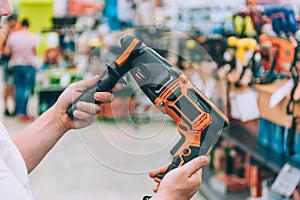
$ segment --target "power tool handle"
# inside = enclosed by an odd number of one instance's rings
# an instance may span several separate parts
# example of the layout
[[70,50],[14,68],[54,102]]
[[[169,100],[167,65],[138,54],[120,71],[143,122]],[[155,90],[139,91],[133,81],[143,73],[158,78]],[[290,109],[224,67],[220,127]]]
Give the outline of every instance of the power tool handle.
[[190,145],[189,147],[185,148],[181,154],[179,155],[174,156],[172,162],[168,167],[165,172],[155,175],[154,180],[155,181],[159,183],[160,183],[163,178],[166,174],[172,170],[177,168],[185,164],[190,161],[194,158],[198,156],[199,156],[200,148],[201,147],[197,146]]
[[76,104],[81,101],[83,101],[89,103],[94,103],[98,104],[102,103],[100,102],[95,101],[94,96],[95,93],[98,92],[107,92],[112,90],[113,88],[117,83],[123,74],[120,74],[116,69],[116,67],[112,68],[111,66],[107,64],[107,72],[106,76],[101,79],[98,83],[91,87],[86,90],[79,98],[74,101],[70,107],[66,111],[68,115],[71,119],[76,120],[73,115],[73,113],[76,109]]
[[73,112],[77,109],[76,105],[77,103],[82,101],[84,102],[100,104],[100,102],[95,101],[94,96],[94,95],[96,92],[100,92],[98,87],[98,90],[97,91],[98,84],[95,85],[87,89],[79,98],[75,100],[72,104],[67,110],[66,112],[71,119],[74,120],[75,120],[75,118],[73,114]]
[[172,163],[169,165],[165,172],[158,174],[155,175],[154,180],[155,181],[158,183],[162,182],[161,181],[167,173],[174,169],[178,168],[181,160],[181,156],[179,155],[174,157],[173,158]]

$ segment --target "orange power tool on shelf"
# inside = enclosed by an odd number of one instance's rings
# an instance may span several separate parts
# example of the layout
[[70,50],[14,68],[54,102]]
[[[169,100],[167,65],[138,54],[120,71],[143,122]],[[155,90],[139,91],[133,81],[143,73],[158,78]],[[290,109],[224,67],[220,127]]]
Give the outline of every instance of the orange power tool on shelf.
[[[263,58],[263,61],[264,69],[268,71],[279,73],[289,73],[290,71],[291,66],[294,60],[295,52],[295,48],[294,44],[290,41],[282,38],[275,37],[271,37],[264,34],[262,34],[259,38],[259,42],[262,49],[263,57],[273,57],[273,61],[268,58],[268,59]],[[265,45],[269,51],[265,52],[264,51]]]
[[73,118],[72,111],[76,109],[75,104],[79,101],[84,101],[93,102],[93,94],[97,91],[110,91],[118,81],[128,71],[144,93],[162,112],[168,114],[177,124],[178,131],[181,135],[181,138],[171,151],[173,158],[172,163],[167,166],[163,174],[158,174],[155,178],[155,182],[160,182],[163,177],[170,171],[185,164],[197,156],[206,154],[219,137],[223,128],[229,125],[227,117],[207,98],[197,89],[181,71],[171,65],[167,60],[162,57],[155,51],[147,46],[134,36],[127,35],[121,39],[121,45],[124,53],[108,66],[108,73],[99,83],[88,90],[69,108],[67,112],[70,117]]

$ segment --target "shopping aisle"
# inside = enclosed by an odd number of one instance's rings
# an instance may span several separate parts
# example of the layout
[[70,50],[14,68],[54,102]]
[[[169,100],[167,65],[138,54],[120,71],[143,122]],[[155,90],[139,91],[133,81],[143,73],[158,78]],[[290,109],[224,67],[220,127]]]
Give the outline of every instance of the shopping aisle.
[[[142,199],[143,195],[152,193],[152,187],[155,185],[152,179],[148,178],[147,172],[151,169],[158,168],[169,162],[171,158],[168,152],[174,144],[179,138],[176,132],[176,126],[170,122],[162,121],[158,121],[143,125],[133,126],[131,121],[127,122],[119,121],[115,122],[99,121],[89,127],[79,131],[71,131],[63,137],[30,176],[32,191],[36,200],[65,200],[69,199],[76,200],[97,200],[101,199],[112,200],[124,199],[127,200]],[[4,123],[7,127],[10,133],[13,134],[25,127],[27,124],[17,123],[16,118],[3,118]],[[205,199],[198,194],[192,200],[199,200]]]
[[[81,130],[73,130],[67,133],[47,155],[38,166],[30,175],[30,183],[35,200],[98,200],[102,199],[109,200],[140,200],[145,195],[152,194],[152,189],[155,184],[153,180],[148,177],[148,170],[155,169],[161,167],[170,162],[172,158],[169,152],[179,138],[175,125],[165,120],[158,120],[151,123],[137,125],[131,120],[125,122],[120,120],[115,122],[102,120],[96,122],[91,126]],[[30,123],[21,123],[14,117],[3,117],[3,103],[1,97],[0,102],[0,118],[10,134],[14,134],[26,127]],[[29,115],[37,116],[38,106],[38,101],[36,95],[30,98],[28,106]],[[201,194],[196,194],[192,200],[206,200]],[[13,109],[13,102],[8,103]],[[1,82],[0,89],[2,91],[3,85]],[[0,70],[1,79],[2,77],[2,70]]]

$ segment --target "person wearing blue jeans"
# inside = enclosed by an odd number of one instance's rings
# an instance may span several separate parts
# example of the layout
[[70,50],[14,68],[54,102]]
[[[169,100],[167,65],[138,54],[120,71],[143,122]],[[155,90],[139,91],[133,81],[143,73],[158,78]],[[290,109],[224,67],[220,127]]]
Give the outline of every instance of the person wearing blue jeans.
[[36,36],[29,31],[29,22],[25,18],[22,22],[22,26],[21,30],[11,33],[8,38],[4,50],[4,55],[10,55],[9,66],[13,69],[14,75],[14,80],[16,93],[15,94],[16,108],[15,113],[20,121],[29,121],[34,118],[27,115],[27,108],[28,100],[31,94],[35,81],[35,66],[37,65],[36,60],[36,56],[37,40]]
[[35,69],[34,67],[29,65],[24,65],[26,66],[15,66],[13,67],[14,77],[14,81],[16,89],[15,99],[16,101],[16,109],[15,111],[17,115],[22,116],[24,117],[22,118],[30,118],[27,114],[27,106],[29,98],[32,93],[35,82]]
[[7,17],[6,24],[0,30],[0,61],[1,59],[0,64],[2,66],[3,70],[3,97],[4,115],[7,116],[14,116],[15,112],[14,110],[10,111],[9,110],[9,106],[8,102],[12,96],[11,100],[13,100],[13,104],[15,105],[15,93],[13,79],[12,71],[10,67],[9,66],[9,60],[10,56],[7,56],[3,54],[4,47],[5,47],[8,36],[13,32],[17,24],[18,20],[18,15],[14,14]]

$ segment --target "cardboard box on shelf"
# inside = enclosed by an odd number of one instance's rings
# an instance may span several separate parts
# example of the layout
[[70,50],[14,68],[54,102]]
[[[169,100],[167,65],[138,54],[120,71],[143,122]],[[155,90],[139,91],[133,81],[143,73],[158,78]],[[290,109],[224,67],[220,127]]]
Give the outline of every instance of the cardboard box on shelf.
[[245,179],[241,178],[236,175],[232,174],[220,174],[213,176],[209,181],[210,186],[219,192],[223,194],[225,194],[233,192],[239,192],[243,191],[247,188],[247,184]]
[[257,103],[257,96],[255,90],[249,87],[240,87],[238,88],[234,87],[230,87],[228,92],[229,98],[230,115],[232,119],[240,120],[242,123],[247,122],[258,119],[259,117],[259,111]]
[[[291,120],[289,120],[289,117],[287,113],[287,107],[290,97],[290,95],[291,87],[287,87],[289,83],[290,80],[282,80],[280,81],[276,81],[272,83],[268,84],[266,84],[256,85],[255,87],[258,93],[258,104],[260,115],[261,117],[270,121],[276,124],[286,127],[290,127],[291,125]],[[300,114],[300,104],[296,104],[295,111],[296,115]],[[296,129],[300,130],[300,125],[298,122],[298,128]]]

